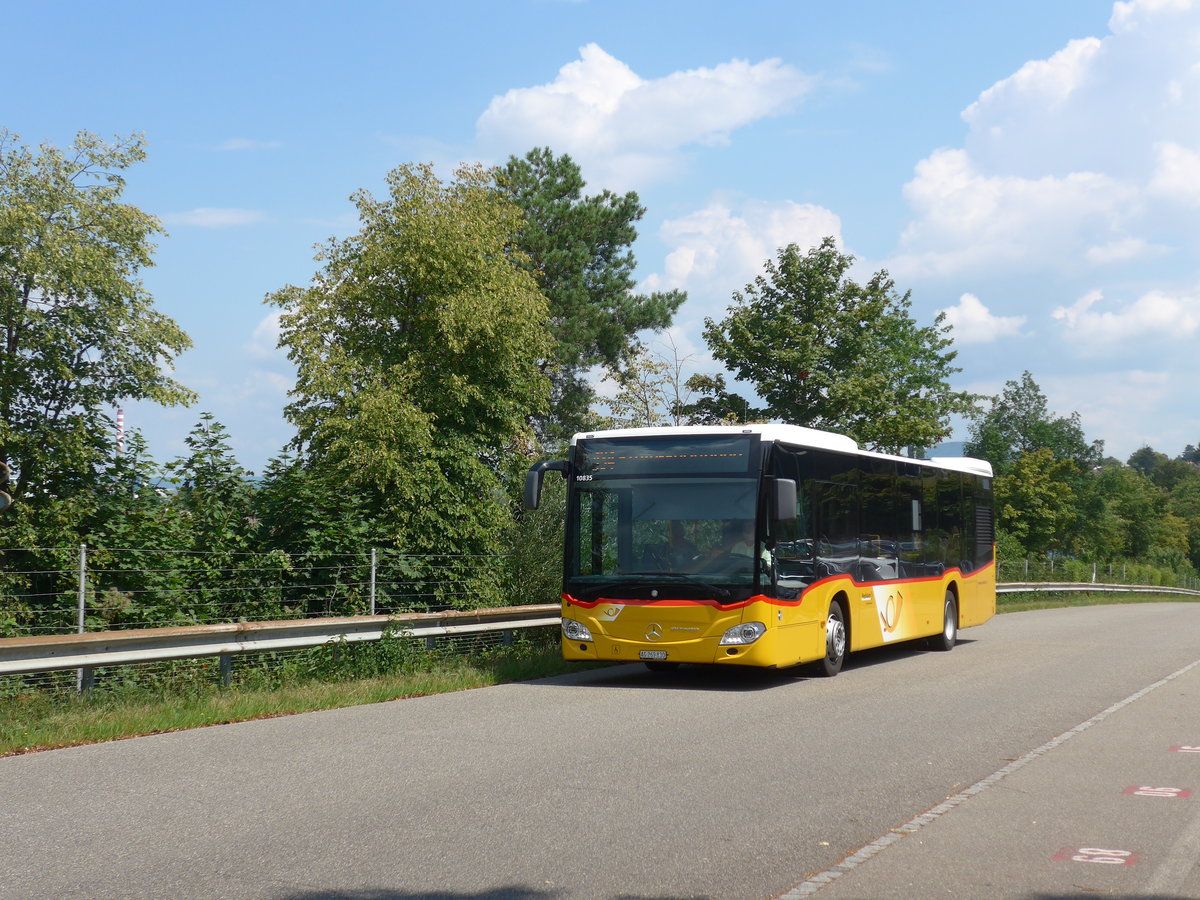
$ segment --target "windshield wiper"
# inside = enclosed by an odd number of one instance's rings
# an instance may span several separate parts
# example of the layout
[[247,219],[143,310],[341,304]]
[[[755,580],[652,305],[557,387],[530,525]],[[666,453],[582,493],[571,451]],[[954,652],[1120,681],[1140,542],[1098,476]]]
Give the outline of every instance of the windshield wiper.
[[662,579],[675,579],[700,588],[706,592],[722,599],[728,599],[733,595],[726,589],[706,582],[689,575],[680,573],[648,572],[629,572],[620,575],[638,577],[637,581],[625,582],[615,581],[582,590],[580,599],[588,599],[598,596],[607,590],[627,588],[656,587]]

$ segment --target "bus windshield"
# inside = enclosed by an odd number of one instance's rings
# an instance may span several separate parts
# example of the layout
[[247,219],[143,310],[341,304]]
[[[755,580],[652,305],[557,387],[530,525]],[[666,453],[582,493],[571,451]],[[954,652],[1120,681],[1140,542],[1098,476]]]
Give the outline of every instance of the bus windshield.
[[756,550],[755,523],[758,479],[751,477],[716,476],[696,477],[604,477],[577,484],[570,515],[567,575],[575,589],[611,584],[637,584],[647,579],[696,585],[751,585],[754,581]]

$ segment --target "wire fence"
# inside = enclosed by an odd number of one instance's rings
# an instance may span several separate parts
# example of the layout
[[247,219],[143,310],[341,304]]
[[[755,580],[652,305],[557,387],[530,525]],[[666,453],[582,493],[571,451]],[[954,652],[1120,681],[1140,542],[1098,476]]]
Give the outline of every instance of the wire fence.
[[[70,548],[0,548],[0,637],[335,616],[471,609],[556,601],[558,596],[541,596],[503,588],[510,558],[502,555],[411,555],[376,548],[357,553],[289,554],[279,550],[263,552],[195,551],[124,548],[95,548],[84,545]],[[1081,582],[1154,585],[1200,589],[1200,579],[1193,570],[1181,572],[1128,561],[1099,563],[1055,558],[998,561],[998,582]]]
[[[375,549],[360,553],[295,556],[282,552],[202,552],[123,548],[93,548],[83,545],[73,548],[8,548],[0,551],[0,637],[315,617],[474,609],[503,605],[501,586],[506,570],[507,556],[411,555]],[[544,597],[530,597],[528,602],[546,602]]]
[[1096,562],[1065,558],[998,560],[997,565],[997,582],[1065,582],[1107,584],[1131,584],[1200,590],[1200,576],[1193,570],[1179,571],[1127,560]]

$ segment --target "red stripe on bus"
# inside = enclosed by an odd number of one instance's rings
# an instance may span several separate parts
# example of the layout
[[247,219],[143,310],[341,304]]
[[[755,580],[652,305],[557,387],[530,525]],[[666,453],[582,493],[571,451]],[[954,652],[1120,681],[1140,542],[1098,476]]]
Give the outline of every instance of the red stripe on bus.
[[948,576],[963,579],[975,577],[995,566],[994,560],[983,566],[970,576],[964,576],[958,567],[949,568],[941,575],[907,579],[895,579],[865,582],[857,582],[849,573],[841,573],[823,578],[806,587],[794,601],[769,597],[765,595],[756,595],[741,601],[725,604],[710,598],[687,598],[671,597],[649,598],[623,598],[601,597],[594,601],[582,601],[564,592],[562,596],[563,603],[585,609],[593,609],[599,605],[616,603],[626,606],[658,606],[663,607],[704,606],[726,611],[744,608],[754,603],[765,603],[778,606],[799,606],[807,594],[821,587],[837,582],[846,582],[856,589],[878,585],[906,585],[944,581]]

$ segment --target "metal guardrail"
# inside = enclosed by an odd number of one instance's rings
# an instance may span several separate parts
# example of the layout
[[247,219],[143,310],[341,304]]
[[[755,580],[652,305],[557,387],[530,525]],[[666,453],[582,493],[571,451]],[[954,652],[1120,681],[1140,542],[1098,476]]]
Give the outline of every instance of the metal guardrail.
[[366,616],[207,625],[0,639],[0,675],[35,673],[100,666],[124,665],[174,659],[217,656],[224,662],[229,655],[319,646],[339,639],[349,642],[380,640],[388,631],[413,638],[515,630],[560,625],[561,615],[558,603],[463,612],[419,613],[396,616]]
[[[339,639],[349,642],[380,640],[388,631],[414,638],[516,630],[559,625],[561,617],[558,603],[464,612],[418,613],[395,616],[364,616],[206,625],[0,639],[0,675],[31,674],[53,671],[154,662],[164,660],[213,656],[220,657],[225,672],[231,655],[319,646]],[[996,588],[998,594],[1021,593],[1096,592],[1177,594],[1200,597],[1200,591],[1162,586],[1049,582],[999,583]]]
[[996,593],[1049,593],[1072,592],[1146,593],[1187,595],[1200,597],[1200,590],[1161,586],[1139,585],[1120,585],[1085,582],[1014,582],[997,584]]

